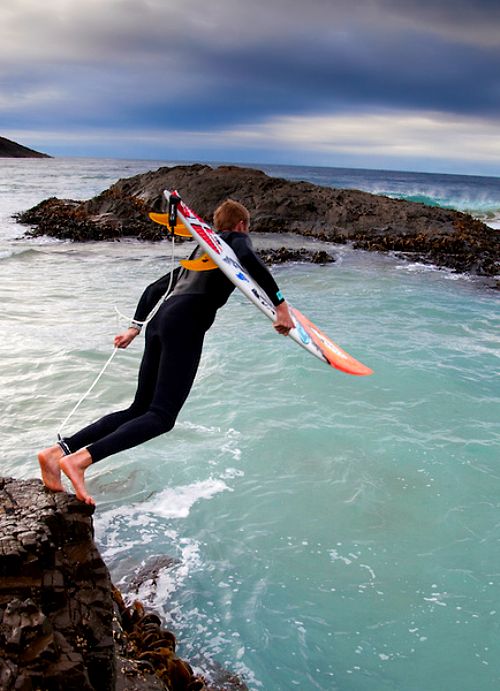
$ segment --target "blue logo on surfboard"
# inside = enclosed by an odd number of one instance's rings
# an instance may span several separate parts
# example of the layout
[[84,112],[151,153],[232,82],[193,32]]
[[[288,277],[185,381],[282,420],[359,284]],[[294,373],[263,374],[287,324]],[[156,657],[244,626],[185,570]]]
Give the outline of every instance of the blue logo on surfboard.
[[311,341],[311,339],[300,323],[297,322],[296,327],[299,334],[301,340],[303,344],[308,345]]

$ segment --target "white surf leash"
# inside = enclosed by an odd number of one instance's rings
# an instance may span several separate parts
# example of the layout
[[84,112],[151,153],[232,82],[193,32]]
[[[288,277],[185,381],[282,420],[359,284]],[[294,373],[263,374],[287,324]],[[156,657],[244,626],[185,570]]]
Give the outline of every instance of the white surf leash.
[[[172,233],[171,242],[172,246],[171,267],[169,284],[167,289],[150,312],[144,321],[137,321],[130,318],[120,312],[115,305],[114,308],[118,315],[129,322],[139,325],[141,328],[149,323],[154,317],[160,308],[162,304],[167,298],[171,290],[173,281],[174,267],[175,258],[174,253],[175,241]],[[68,422],[72,417],[97,384],[102,377],[120,348],[114,347],[113,351],[104,365],[88,389],[82,396],[61,424],[57,434],[58,441],[62,441],[62,431]]]
[[100,380],[104,373],[107,368],[116,354],[119,349],[115,347],[113,351],[105,364],[91,385],[83,395],[62,423],[58,432],[57,435],[59,442],[62,438],[61,432],[67,423],[74,414],[81,404],[87,397]]

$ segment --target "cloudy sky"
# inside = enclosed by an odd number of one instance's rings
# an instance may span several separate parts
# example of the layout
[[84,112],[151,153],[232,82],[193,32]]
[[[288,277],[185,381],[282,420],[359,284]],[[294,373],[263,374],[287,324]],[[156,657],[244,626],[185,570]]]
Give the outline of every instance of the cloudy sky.
[[472,173],[500,175],[500,0],[174,0],[0,0],[0,135],[55,155],[301,164]]

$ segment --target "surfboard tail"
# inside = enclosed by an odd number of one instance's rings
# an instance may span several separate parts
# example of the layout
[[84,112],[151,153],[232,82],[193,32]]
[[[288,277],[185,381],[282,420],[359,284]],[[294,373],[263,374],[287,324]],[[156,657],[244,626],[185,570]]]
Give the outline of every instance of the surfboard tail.
[[373,370],[361,363],[341,348],[335,343],[314,324],[297,309],[292,306],[291,310],[294,317],[300,325],[319,349],[329,364],[333,367],[351,375],[365,376],[373,374]]

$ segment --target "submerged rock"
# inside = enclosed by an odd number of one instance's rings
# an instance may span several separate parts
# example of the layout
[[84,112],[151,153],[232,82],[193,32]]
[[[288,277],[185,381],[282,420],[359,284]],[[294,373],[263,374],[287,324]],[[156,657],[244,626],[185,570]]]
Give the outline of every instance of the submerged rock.
[[128,583],[128,589],[138,594],[140,589],[146,585],[148,589],[151,599],[156,593],[156,589],[161,573],[181,563],[177,558],[165,555],[151,557],[137,569],[133,576]]
[[158,240],[165,237],[164,229],[150,221],[147,215],[149,211],[164,211],[163,189],[177,189],[187,203],[209,222],[217,205],[229,197],[245,204],[251,212],[252,232],[291,232],[333,243],[352,243],[354,247],[371,251],[392,251],[401,252],[413,259],[483,276],[493,276],[499,272],[500,231],[493,229],[463,213],[413,202],[392,199],[356,190],[341,190],[269,176],[258,170],[233,166],[198,165],[167,167],[120,180],[95,198],[82,202],[52,198],[17,216],[19,222],[34,226],[29,235],[46,235],[79,241],[135,237],[147,240]]
[[[195,675],[189,664],[176,655],[176,640],[174,634],[165,629],[158,615],[146,611],[140,601],[127,606],[118,590],[112,586],[108,570],[93,541],[92,507],[63,492],[55,493],[46,490],[40,481],[0,478],[0,688],[4,691],[173,691],[210,691],[202,677]],[[238,680],[226,689],[246,689],[245,685]]]

